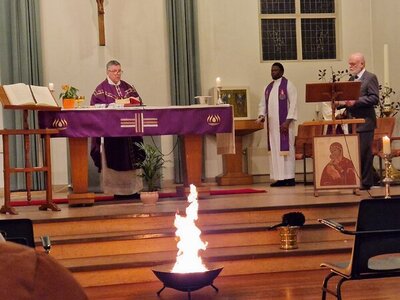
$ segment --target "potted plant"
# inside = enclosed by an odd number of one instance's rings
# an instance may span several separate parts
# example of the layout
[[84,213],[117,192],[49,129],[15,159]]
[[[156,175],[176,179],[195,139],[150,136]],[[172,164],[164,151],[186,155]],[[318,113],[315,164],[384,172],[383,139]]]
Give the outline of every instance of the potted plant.
[[158,200],[159,196],[158,191],[159,188],[158,183],[162,176],[162,169],[164,166],[165,161],[164,156],[158,149],[158,148],[152,145],[143,143],[136,143],[140,150],[144,152],[145,159],[136,165],[140,168],[142,172],[139,176],[143,178],[144,184],[144,188],[142,192],[140,192],[140,198],[144,204],[155,204]]
[[62,104],[63,108],[74,108],[76,99],[78,99],[79,98],[77,92],[80,91],[76,88],[72,86],[65,84],[63,85],[62,86],[62,91],[59,96],[60,99],[62,99]]

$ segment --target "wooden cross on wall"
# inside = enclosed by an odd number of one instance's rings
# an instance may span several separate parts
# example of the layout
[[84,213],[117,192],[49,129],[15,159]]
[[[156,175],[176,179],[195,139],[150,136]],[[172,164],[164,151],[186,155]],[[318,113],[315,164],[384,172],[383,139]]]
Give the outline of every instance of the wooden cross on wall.
[[98,14],[98,18],[99,36],[99,45],[101,46],[105,46],[105,37],[104,18],[104,0],[96,0],[97,4]]

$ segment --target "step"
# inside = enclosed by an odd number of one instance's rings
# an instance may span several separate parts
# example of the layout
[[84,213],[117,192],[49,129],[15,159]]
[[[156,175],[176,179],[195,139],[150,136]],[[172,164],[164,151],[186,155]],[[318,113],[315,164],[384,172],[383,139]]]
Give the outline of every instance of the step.
[[[66,218],[55,218],[40,220],[34,220],[34,231],[36,238],[44,235],[48,235],[52,237],[79,234],[88,234],[120,232],[131,232],[134,230],[148,230],[170,228],[175,220],[175,214],[177,207],[184,208],[180,202],[168,205],[162,213],[158,212],[129,213],[122,215],[107,215],[104,211],[104,216],[91,216],[76,218],[64,217]],[[292,207],[283,205],[278,207],[270,207],[266,206],[258,207],[226,208],[214,210],[200,207],[199,211],[198,227],[228,224],[259,223],[268,222],[272,224],[281,222],[283,214],[293,211],[301,211],[305,216],[307,220],[315,220],[319,218],[329,218],[333,219],[350,218],[355,218],[358,210],[358,202],[351,203],[325,204],[317,204],[303,205]],[[147,210],[138,206],[137,209]],[[151,207],[146,209],[151,211]]]
[[[52,238],[52,246],[51,253],[55,258],[60,259],[125,254],[142,253],[146,253],[154,251],[175,251],[177,248],[177,243],[175,235],[175,228],[168,229],[157,229],[142,231],[106,233],[100,234],[65,236]],[[257,224],[238,224],[206,226],[202,229],[202,240],[208,242],[208,248],[254,245],[268,245],[280,243],[280,238],[278,230],[266,230],[266,228],[272,225],[271,223],[261,223]],[[303,226],[299,232],[298,239],[299,242],[308,242],[341,240],[348,238],[337,232],[317,222],[310,222]],[[353,226],[354,222],[349,219],[341,219],[340,222],[347,227]],[[41,246],[38,240],[36,245]]]
[[[236,247],[227,247],[207,249],[202,255],[204,263],[211,268],[224,267],[221,276],[237,275],[300,270],[311,270],[318,269],[321,262],[343,260],[348,259],[351,253],[352,243],[341,241],[327,241],[329,242],[306,243],[299,243],[299,248],[294,250],[280,250],[279,245],[259,245]],[[84,287],[118,284],[157,281],[151,270],[174,264],[176,257],[176,251],[129,254],[87,258],[65,259],[59,261],[71,271],[77,279]]]

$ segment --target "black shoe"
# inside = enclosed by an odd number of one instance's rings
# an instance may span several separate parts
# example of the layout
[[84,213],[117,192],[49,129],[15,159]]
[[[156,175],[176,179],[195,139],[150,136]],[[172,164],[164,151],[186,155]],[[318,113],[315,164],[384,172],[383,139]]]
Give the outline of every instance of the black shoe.
[[114,200],[127,200],[136,199],[140,199],[140,194],[138,193],[134,193],[136,194],[122,195],[114,195]]
[[269,185],[272,187],[278,187],[287,186],[286,183],[286,181],[284,180],[279,180]]
[[295,186],[296,182],[295,184],[295,179],[293,178],[291,179],[286,179],[285,182],[286,186]]

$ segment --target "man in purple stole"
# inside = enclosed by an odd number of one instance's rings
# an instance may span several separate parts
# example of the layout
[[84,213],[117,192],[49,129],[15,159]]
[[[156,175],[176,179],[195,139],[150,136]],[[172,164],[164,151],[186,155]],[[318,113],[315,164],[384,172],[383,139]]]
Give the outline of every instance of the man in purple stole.
[[[101,172],[103,193],[114,194],[118,198],[139,198],[138,193],[143,187],[142,180],[138,175],[140,171],[136,164],[140,161],[144,159],[144,155],[138,148],[135,143],[143,141],[142,137],[108,137],[104,139],[103,151],[101,151],[101,138],[93,138],[91,146],[91,156],[95,164]],[[142,103],[140,96],[134,87],[121,79],[122,72],[120,62],[113,60],[106,64],[107,78],[96,87],[91,99],[91,105],[100,104],[109,104],[114,103],[119,99],[131,99],[131,102],[135,102]]]
[[276,181],[271,184],[271,187],[295,186],[295,151],[294,144],[295,136],[294,132],[295,122],[297,118],[297,89],[290,81],[283,76],[284,72],[284,66],[280,63],[273,63],[271,70],[271,74],[273,81],[265,87],[259,106],[259,116],[256,122],[264,122],[267,118],[268,143],[268,147],[271,153],[270,160],[270,178]]

